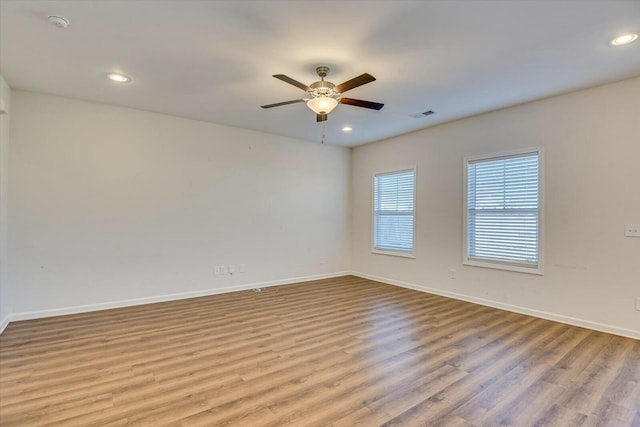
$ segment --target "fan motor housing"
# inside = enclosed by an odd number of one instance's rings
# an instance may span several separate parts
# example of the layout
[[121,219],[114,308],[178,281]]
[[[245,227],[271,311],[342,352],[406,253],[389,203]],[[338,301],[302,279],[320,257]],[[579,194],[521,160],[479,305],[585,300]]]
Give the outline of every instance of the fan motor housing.
[[325,81],[317,81],[309,86],[311,89],[310,93],[315,96],[333,96],[338,94],[334,91],[335,86],[333,83]]

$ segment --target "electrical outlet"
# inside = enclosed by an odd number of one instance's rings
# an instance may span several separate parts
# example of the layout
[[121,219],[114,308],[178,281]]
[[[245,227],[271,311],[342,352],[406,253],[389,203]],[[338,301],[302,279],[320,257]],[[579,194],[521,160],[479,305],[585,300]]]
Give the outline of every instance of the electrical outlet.
[[239,273],[245,273],[246,271],[246,265],[244,264],[239,264],[238,267]]
[[636,310],[640,311],[640,296],[636,298],[636,304],[635,306]]
[[456,279],[456,270],[454,269],[449,269],[449,275],[450,279]]
[[227,266],[225,265],[223,265],[219,267],[220,269],[220,274],[222,275],[226,275],[228,273]]
[[640,237],[640,224],[625,224],[625,237]]
[[231,275],[235,273],[236,271],[236,266],[234,265],[229,265],[228,267],[228,271]]
[[214,269],[214,273],[215,275],[219,275],[221,274],[220,270],[220,266],[215,266]]

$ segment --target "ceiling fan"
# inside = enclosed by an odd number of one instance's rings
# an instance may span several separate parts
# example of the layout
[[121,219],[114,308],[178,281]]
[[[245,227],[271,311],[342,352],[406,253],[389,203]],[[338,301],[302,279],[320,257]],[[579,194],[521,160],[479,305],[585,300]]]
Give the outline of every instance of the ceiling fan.
[[376,80],[374,77],[367,73],[361,75],[338,85],[332,83],[324,80],[329,71],[329,67],[325,66],[318,66],[316,71],[321,80],[315,82],[308,86],[282,74],[273,75],[273,77],[295,86],[308,93],[309,98],[305,98],[260,106],[264,109],[301,102],[305,102],[310,109],[316,113],[316,122],[326,121],[328,114],[339,104],[343,104],[378,110],[382,108],[385,104],[343,97],[342,94],[349,90]]

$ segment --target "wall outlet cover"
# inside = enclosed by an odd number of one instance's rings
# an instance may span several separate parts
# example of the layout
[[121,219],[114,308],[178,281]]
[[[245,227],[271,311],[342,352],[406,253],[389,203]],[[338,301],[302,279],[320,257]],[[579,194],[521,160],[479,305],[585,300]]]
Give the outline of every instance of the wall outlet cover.
[[625,237],[640,237],[640,224],[625,224]]

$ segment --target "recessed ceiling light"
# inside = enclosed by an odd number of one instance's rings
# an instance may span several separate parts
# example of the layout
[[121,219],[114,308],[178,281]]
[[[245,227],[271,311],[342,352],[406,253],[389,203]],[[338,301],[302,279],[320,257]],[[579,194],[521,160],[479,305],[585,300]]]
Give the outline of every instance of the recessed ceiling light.
[[125,75],[120,73],[116,73],[112,72],[107,74],[107,78],[111,80],[112,81],[120,83],[127,83],[131,81],[131,78]]
[[610,41],[611,46],[616,46],[628,44],[634,41],[638,38],[638,35],[634,33],[627,33],[629,34],[624,34],[616,37]]
[[348,126],[344,126],[342,129],[343,132],[347,132],[347,133],[352,131],[353,130],[352,127]]
[[48,18],[49,23],[50,23],[55,26],[61,28],[66,28],[70,25],[70,21],[66,18],[59,16],[53,15],[49,15]]

